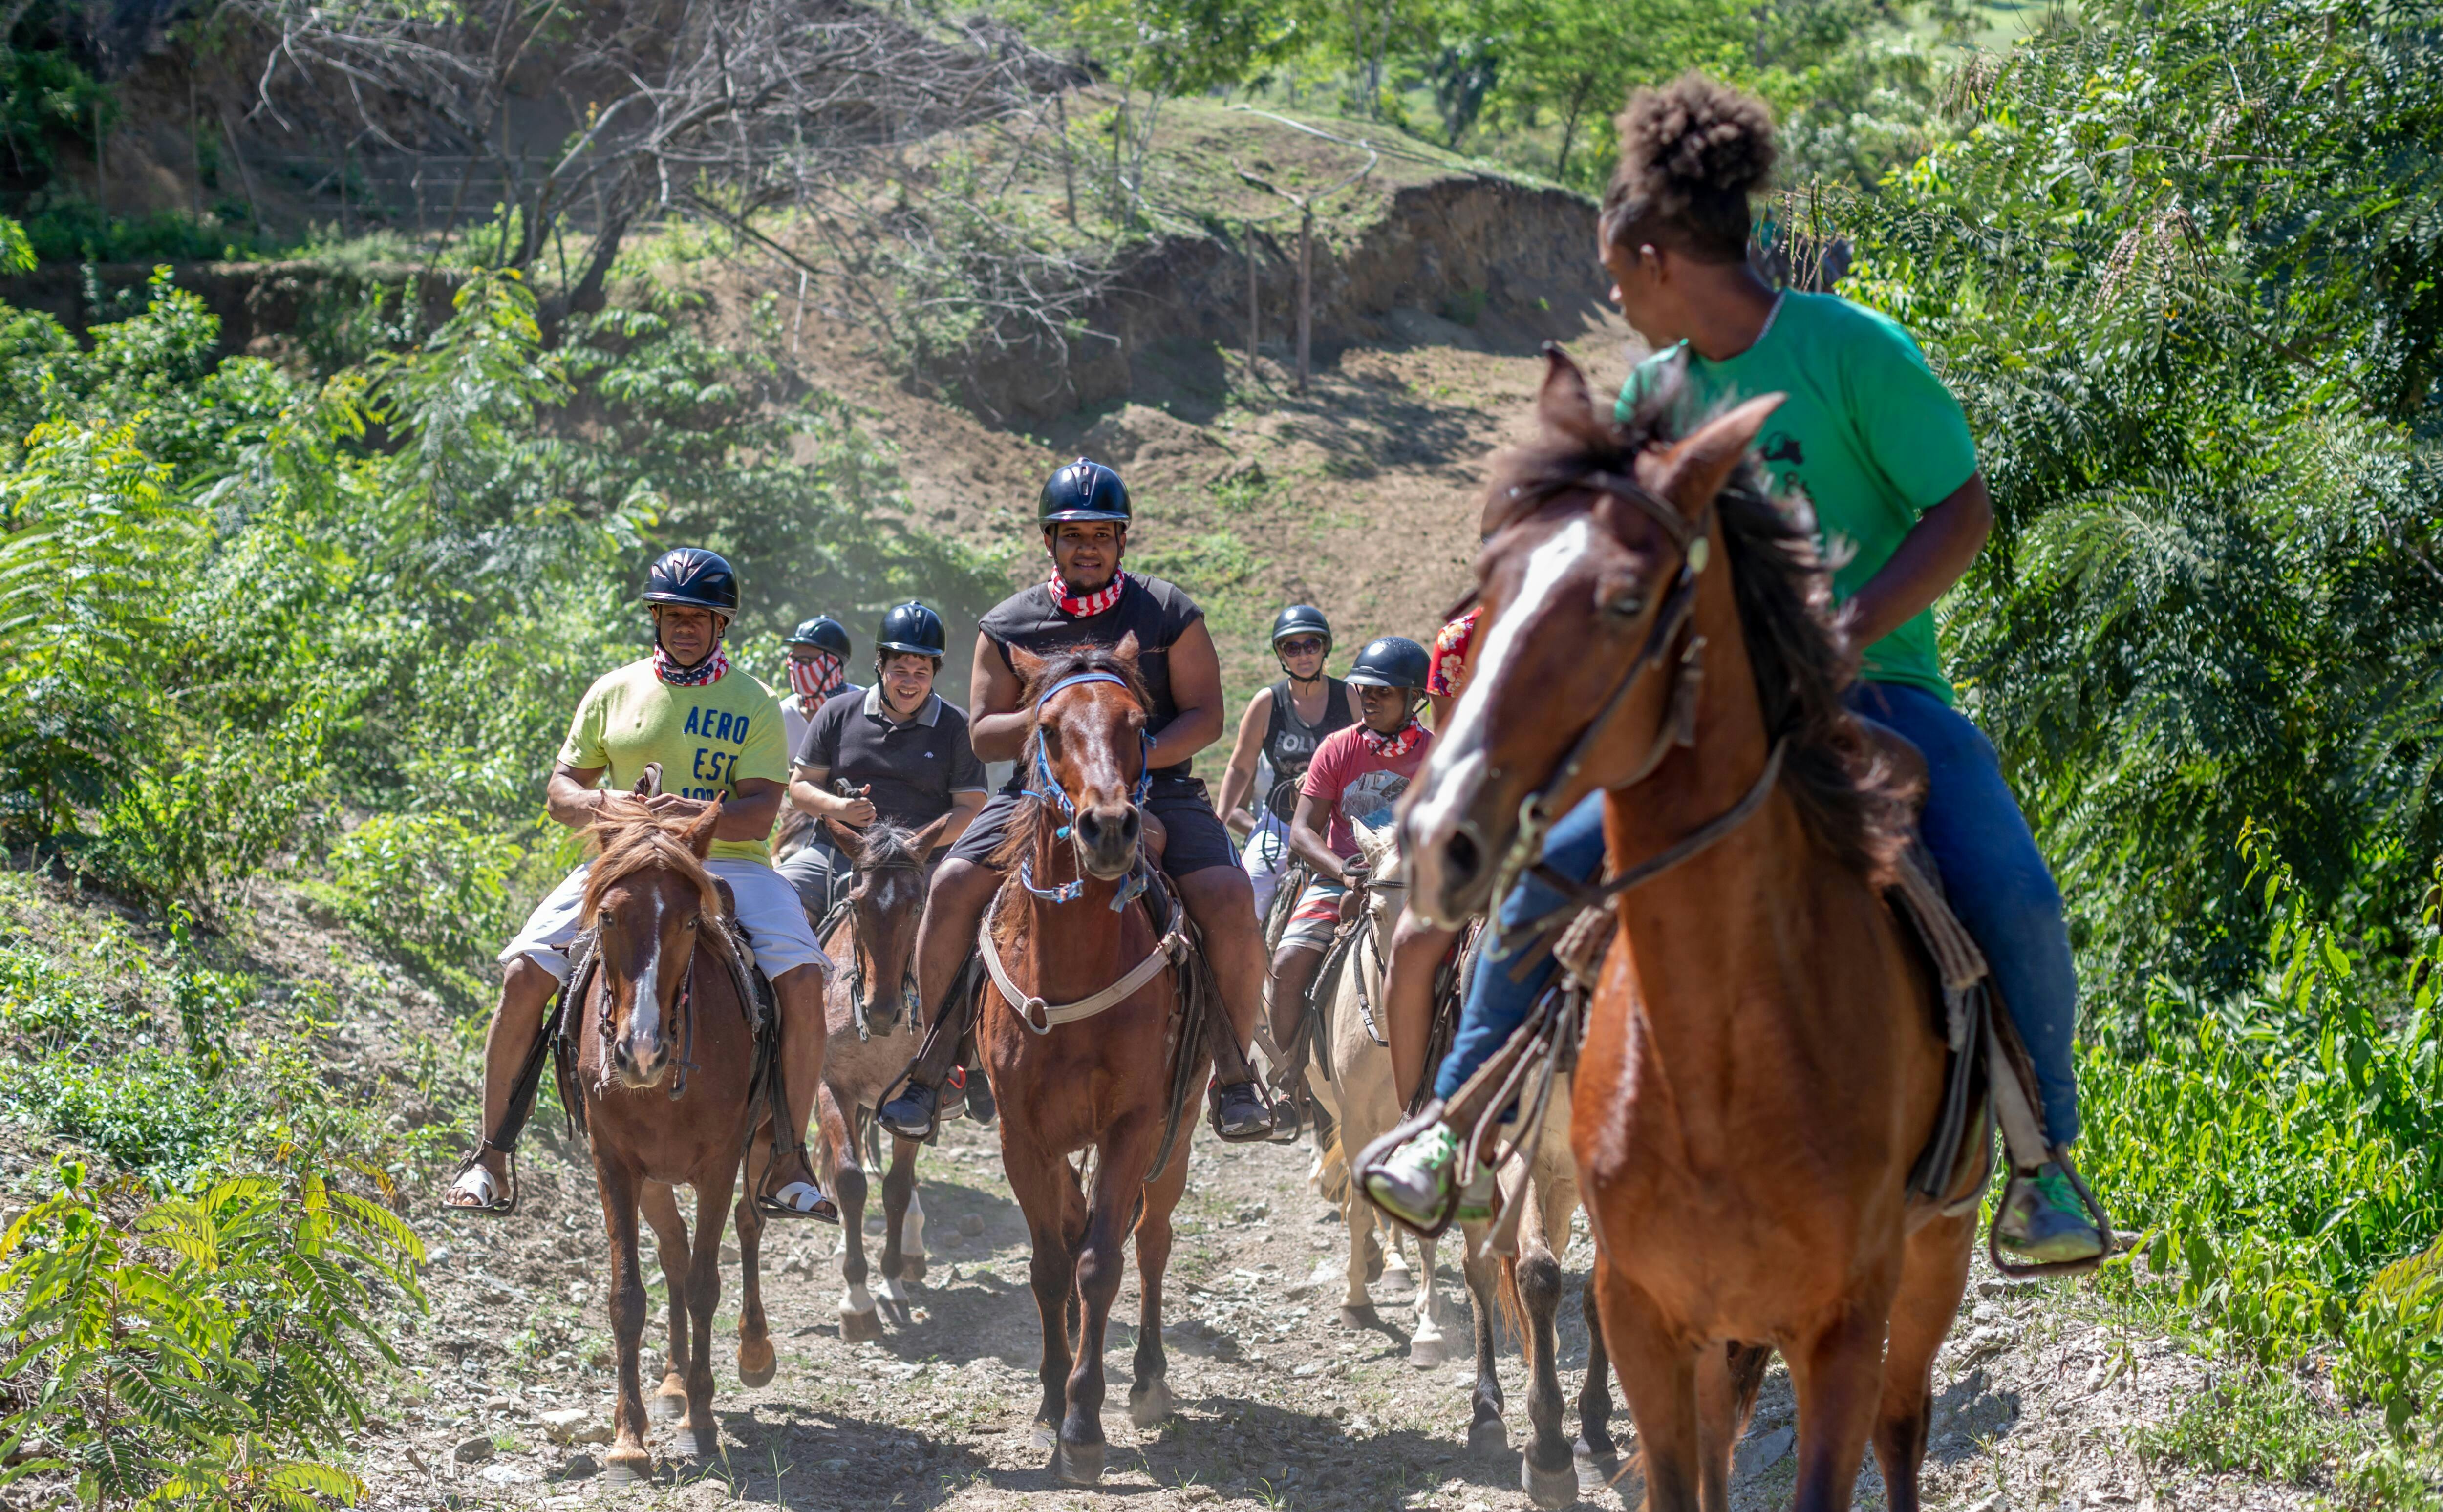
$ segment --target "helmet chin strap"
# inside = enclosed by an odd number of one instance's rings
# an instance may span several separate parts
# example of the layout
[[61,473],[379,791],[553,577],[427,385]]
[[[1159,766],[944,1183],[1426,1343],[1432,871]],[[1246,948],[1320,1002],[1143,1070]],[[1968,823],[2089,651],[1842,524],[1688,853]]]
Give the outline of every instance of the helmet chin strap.
[[1328,649],[1324,661],[1319,661],[1317,673],[1312,678],[1302,677],[1292,668],[1286,658],[1276,649],[1277,660],[1293,684],[1301,687],[1319,685],[1326,682],[1328,677]]

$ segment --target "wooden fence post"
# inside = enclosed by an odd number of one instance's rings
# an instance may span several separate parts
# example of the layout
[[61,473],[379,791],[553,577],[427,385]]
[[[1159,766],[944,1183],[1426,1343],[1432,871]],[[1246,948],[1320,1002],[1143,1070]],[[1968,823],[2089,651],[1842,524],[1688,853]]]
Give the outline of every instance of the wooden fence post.
[[1301,204],[1301,216],[1298,276],[1298,301],[1296,333],[1296,392],[1302,395],[1308,392],[1311,365],[1313,236],[1313,214],[1311,204]]

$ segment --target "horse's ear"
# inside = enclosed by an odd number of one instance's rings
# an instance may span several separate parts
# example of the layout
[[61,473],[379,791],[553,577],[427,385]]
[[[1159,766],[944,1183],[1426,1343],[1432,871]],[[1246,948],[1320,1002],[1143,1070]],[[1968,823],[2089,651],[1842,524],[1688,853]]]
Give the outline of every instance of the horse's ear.
[[1113,657],[1132,672],[1139,671],[1140,645],[1134,631],[1130,630],[1125,634],[1112,652]]
[[1542,349],[1548,366],[1538,397],[1538,417],[1547,428],[1573,435],[1583,433],[1595,413],[1591,393],[1583,372],[1557,343],[1546,341]]
[[863,865],[864,837],[855,829],[825,814],[822,819],[822,825],[832,841],[849,859],[854,865]]
[[707,859],[714,836],[714,831],[722,815],[722,806],[717,802],[709,805],[681,831],[680,837],[699,860]]
[[1712,419],[1668,448],[1644,452],[1636,460],[1638,481],[1675,507],[1684,518],[1695,519],[1717,496],[1746,455],[1769,416],[1783,403],[1787,395],[1773,392],[1746,402]]
[[1015,645],[1004,647],[1010,665],[1020,681],[1022,687],[1031,688],[1038,685],[1046,664],[1045,660]]
[[928,856],[938,843],[941,834],[955,814],[955,811],[942,815],[917,831],[910,839],[909,846],[914,854],[921,859]]

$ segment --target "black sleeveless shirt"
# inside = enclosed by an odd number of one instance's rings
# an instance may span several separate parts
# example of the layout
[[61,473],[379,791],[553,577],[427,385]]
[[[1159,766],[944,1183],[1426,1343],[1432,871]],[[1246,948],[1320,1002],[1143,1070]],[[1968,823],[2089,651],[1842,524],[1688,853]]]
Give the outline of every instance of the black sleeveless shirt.
[[1286,823],[1294,818],[1300,781],[1324,738],[1355,722],[1344,681],[1328,677],[1326,707],[1320,724],[1308,725],[1296,713],[1289,680],[1283,679],[1271,686],[1272,703],[1262,748],[1277,778],[1266,803],[1269,810]]
[[[1060,610],[1045,583],[1038,581],[1008,597],[985,614],[978,626],[1007,660],[1013,647],[1041,657],[1086,644],[1113,649],[1132,631],[1138,644],[1138,670],[1150,697],[1146,728],[1158,735],[1179,713],[1171,692],[1168,654],[1182,633],[1203,617],[1203,611],[1181,589],[1166,580],[1131,573],[1116,605],[1096,614],[1075,619]],[[1153,771],[1157,780],[1192,778],[1192,762],[1183,762]],[[1028,774],[1021,767],[1003,791],[1018,791]]]

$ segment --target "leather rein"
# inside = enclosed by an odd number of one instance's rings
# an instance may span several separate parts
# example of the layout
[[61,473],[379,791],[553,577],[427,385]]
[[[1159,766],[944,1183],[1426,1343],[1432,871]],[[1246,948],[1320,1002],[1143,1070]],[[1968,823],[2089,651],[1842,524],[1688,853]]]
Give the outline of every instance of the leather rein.
[[1550,776],[1524,799],[1519,807],[1517,833],[1497,871],[1493,898],[1507,899],[1522,877],[1530,873],[1567,901],[1529,920],[1505,925],[1497,906],[1487,958],[1499,961],[1587,909],[1605,906],[1617,897],[1669,871],[1728,837],[1756,812],[1776,783],[1787,753],[1788,736],[1775,738],[1760,776],[1733,807],[1656,855],[1591,885],[1562,875],[1542,863],[1543,843],[1560,814],[1555,800],[1579,774],[1636,686],[1679,647],[1670,703],[1653,743],[1628,776],[1610,791],[1626,791],[1646,780],[1675,748],[1693,748],[1703,679],[1704,636],[1690,631],[1699,579],[1709,565],[1715,505],[1711,499],[1693,523],[1630,478],[1604,470],[1542,485],[1521,501],[1527,507],[1580,487],[1617,498],[1642,511],[1683,554],[1680,571],[1644,645],[1623,672],[1600,709]]

